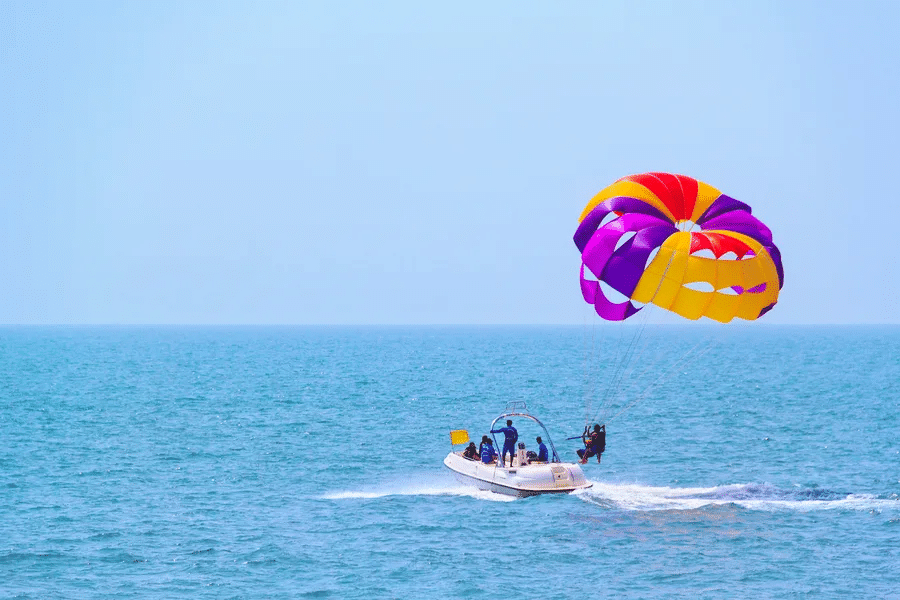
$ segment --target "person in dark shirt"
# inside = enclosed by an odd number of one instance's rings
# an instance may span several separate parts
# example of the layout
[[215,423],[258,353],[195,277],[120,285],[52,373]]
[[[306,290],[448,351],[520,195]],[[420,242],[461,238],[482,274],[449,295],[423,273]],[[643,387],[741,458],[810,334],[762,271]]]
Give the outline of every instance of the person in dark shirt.
[[475,460],[478,456],[478,450],[475,445],[474,442],[470,442],[466,449],[465,449],[463,453],[463,457],[470,460]]
[[512,425],[512,420],[507,420],[507,427],[502,428],[495,430],[491,430],[490,433],[503,433],[505,438],[504,441],[504,445],[501,454],[501,462],[505,467],[506,454],[509,453],[510,457],[510,466],[512,466],[512,461],[515,454],[515,444],[518,439],[518,434],[516,429]]
[[598,464],[600,463],[602,454],[605,450],[605,437],[606,439],[605,425],[595,424],[593,430],[588,437],[584,437],[585,448],[577,451],[581,464],[587,463],[588,459],[596,455]]

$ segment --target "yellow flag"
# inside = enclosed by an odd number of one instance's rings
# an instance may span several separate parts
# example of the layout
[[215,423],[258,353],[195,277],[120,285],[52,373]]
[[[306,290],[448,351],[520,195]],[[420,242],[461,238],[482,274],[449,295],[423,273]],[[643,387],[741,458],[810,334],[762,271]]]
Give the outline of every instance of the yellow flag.
[[451,444],[453,445],[466,444],[469,440],[469,435],[467,430],[453,430],[450,432]]

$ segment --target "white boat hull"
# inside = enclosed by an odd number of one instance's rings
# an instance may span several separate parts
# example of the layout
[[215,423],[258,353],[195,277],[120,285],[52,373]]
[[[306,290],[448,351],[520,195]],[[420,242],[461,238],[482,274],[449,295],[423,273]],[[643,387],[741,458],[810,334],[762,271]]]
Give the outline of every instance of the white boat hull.
[[464,458],[460,452],[450,452],[444,460],[444,464],[456,475],[457,479],[463,483],[476,486],[480,489],[513,496],[522,497],[551,493],[569,493],[579,489],[589,488],[592,484],[587,481],[579,465],[572,463],[537,463],[518,465],[507,467],[496,464],[486,464]]

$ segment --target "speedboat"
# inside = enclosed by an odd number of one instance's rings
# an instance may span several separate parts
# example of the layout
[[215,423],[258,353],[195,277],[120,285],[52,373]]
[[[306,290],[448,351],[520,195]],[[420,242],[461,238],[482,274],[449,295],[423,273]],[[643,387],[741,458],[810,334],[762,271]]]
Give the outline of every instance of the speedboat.
[[[511,402],[506,406],[506,411],[494,419],[489,429],[494,431],[498,422],[504,423],[508,418],[515,421],[523,419],[536,425],[536,429],[527,422],[524,427],[518,422],[520,431],[528,427],[542,432],[542,439],[549,447],[548,462],[539,462],[528,457],[524,444],[520,443],[510,465],[496,460],[490,464],[464,457],[463,451],[452,449],[443,462],[462,483],[476,486],[480,489],[513,496],[522,497],[552,493],[567,493],[591,487],[578,464],[562,462],[543,423],[528,412],[525,402]],[[451,446],[469,442],[467,430],[456,430],[451,432]],[[491,434],[495,448],[502,448],[497,443],[496,436]]]

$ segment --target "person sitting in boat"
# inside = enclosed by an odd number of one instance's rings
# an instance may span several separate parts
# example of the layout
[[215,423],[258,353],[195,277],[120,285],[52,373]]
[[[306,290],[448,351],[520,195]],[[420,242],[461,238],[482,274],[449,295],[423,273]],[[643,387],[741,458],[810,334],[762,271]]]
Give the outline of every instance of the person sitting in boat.
[[476,460],[478,456],[478,450],[475,445],[474,442],[470,442],[466,449],[465,449],[463,453],[463,457],[470,460]]
[[482,444],[481,456],[481,462],[485,464],[491,464],[497,460],[498,456],[493,446],[493,441],[488,437]]
[[478,450],[478,456],[480,457],[486,444],[491,443],[492,445],[492,442],[488,435],[483,435],[481,442],[479,445]]
[[546,446],[542,441],[542,438],[539,436],[535,439],[538,444],[538,452],[528,451],[527,454],[529,464],[536,462],[541,462],[545,463],[548,462],[548,450]]
[[536,441],[538,444],[537,462],[548,462],[548,450],[546,445],[542,442],[542,438],[540,436],[536,436]]
[[506,456],[508,452],[510,456],[510,466],[512,462],[516,449],[515,445],[518,439],[518,434],[516,429],[512,425],[512,420],[506,420],[507,427],[506,427],[495,430],[491,430],[490,433],[503,433],[505,438],[503,448],[501,454],[501,461],[504,466],[506,463]]
[[605,425],[595,424],[593,430],[588,437],[584,437],[585,448],[577,451],[581,464],[587,463],[588,459],[596,455],[598,464],[600,463],[602,454],[605,450],[605,440],[606,434],[605,429]]

